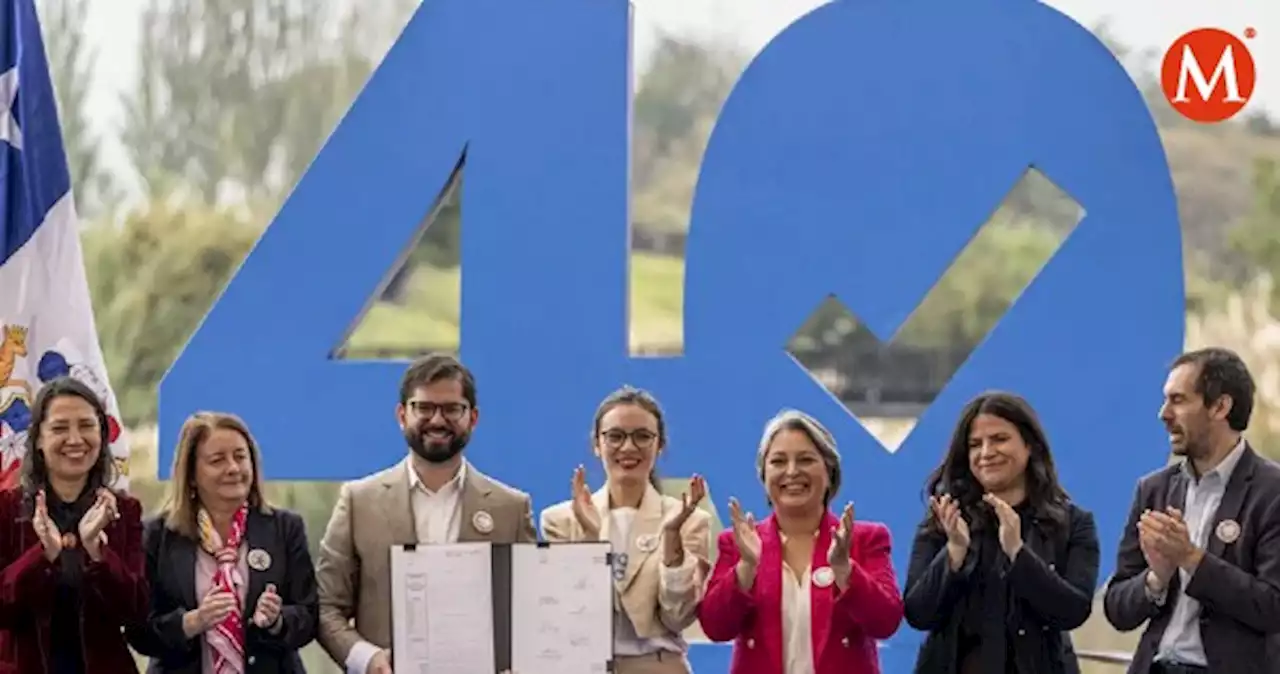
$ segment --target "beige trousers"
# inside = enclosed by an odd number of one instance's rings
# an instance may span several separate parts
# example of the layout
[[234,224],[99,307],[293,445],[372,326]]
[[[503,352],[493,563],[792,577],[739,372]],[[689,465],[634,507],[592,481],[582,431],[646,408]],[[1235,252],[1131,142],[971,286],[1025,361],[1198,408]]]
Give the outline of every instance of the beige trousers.
[[690,667],[684,655],[667,651],[660,651],[655,653],[639,656],[616,656],[614,674],[691,674]]

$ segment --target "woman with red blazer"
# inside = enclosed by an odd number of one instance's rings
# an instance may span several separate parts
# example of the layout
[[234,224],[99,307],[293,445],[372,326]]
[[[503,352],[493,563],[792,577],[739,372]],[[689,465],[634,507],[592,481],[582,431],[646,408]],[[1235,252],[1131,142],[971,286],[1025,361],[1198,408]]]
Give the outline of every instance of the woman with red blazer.
[[110,450],[108,420],[102,403],[89,387],[70,377],[51,380],[35,397],[20,486],[0,492],[0,632],[0,661],[20,674],[137,674],[137,668],[122,632],[144,621],[149,606],[141,539],[141,508],[138,500],[111,490],[116,474]]
[[888,639],[898,628],[903,616],[903,606],[891,561],[891,536],[883,524],[855,522],[852,504],[847,505],[839,519],[828,508],[841,483],[840,459],[833,436],[815,419],[799,411],[785,410],[767,424],[757,456],[758,471],[774,513],[760,525],[732,498],[730,502],[732,527],[720,534],[718,560],[697,614],[706,636],[717,642],[735,641],[729,674],[879,674],[876,640]]

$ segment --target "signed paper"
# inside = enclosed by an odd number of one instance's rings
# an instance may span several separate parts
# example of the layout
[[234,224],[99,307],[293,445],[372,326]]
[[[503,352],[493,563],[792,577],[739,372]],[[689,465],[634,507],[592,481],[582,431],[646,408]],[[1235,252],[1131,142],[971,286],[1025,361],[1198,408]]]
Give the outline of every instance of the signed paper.
[[491,672],[494,666],[493,596],[491,550],[489,543],[463,543],[447,545],[422,545],[412,550],[396,547],[391,550],[392,578],[393,641],[392,650],[396,674],[433,674],[437,672]]
[[539,547],[531,545],[514,545],[512,554],[512,670],[521,674],[604,674],[613,656],[613,601],[614,591],[611,566],[606,562],[611,546],[607,543],[575,543]]

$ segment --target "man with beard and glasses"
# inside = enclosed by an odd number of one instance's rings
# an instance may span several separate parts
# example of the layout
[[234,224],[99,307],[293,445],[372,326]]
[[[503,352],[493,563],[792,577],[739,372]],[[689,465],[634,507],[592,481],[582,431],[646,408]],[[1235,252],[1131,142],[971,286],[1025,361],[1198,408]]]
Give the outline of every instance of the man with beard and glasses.
[[1106,587],[1104,604],[1107,621],[1124,632],[1147,625],[1128,671],[1132,674],[1258,674],[1277,671],[1278,664],[1267,659],[1269,637],[1280,633],[1280,466],[1257,454],[1241,434],[1247,429],[1254,403],[1255,381],[1238,355],[1226,349],[1210,348],[1185,353],[1175,360],[1167,380],[1159,416],[1167,430],[1174,455],[1183,459],[1140,480],[1119,550],[1115,574]]
[[447,355],[431,355],[413,362],[402,379],[396,415],[410,452],[398,465],[343,486],[321,544],[316,566],[320,606],[319,643],[350,674],[392,674],[390,652],[392,637],[390,550],[394,545],[469,542],[515,543],[537,541],[530,496],[483,475],[461,455],[479,418],[475,381],[470,371],[457,360]]

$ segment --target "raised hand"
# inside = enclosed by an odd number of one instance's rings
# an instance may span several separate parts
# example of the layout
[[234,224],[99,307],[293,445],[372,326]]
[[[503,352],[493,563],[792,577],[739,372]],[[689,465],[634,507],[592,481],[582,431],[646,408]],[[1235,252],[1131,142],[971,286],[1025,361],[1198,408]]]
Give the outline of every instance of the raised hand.
[[1002,549],[1011,560],[1015,558],[1022,548],[1023,542],[1021,532],[1021,522],[1020,517],[1014,509],[1006,502],[989,493],[984,495],[983,500],[991,506],[994,510],[999,524],[998,533],[999,542]]
[[63,548],[62,534],[50,517],[48,513],[45,490],[39,490],[35,498],[35,507],[32,524],[43,549],[46,559],[51,562],[57,559]]
[[678,513],[664,524],[662,532],[663,553],[664,565],[670,568],[677,568],[685,562],[682,534],[682,527],[697,508],[698,504],[706,495],[706,488],[704,478],[695,474],[692,479],[689,488],[682,496],[682,508]]
[[601,530],[601,517],[592,499],[592,494],[586,483],[584,466],[579,465],[575,471],[572,480],[572,511],[588,540],[598,540]]
[[260,628],[266,629],[274,626],[280,617],[282,606],[282,599],[277,593],[275,584],[268,584],[258,600],[253,617],[254,624]]
[[1144,534],[1148,540],[1147,547],[1157,554],[1159,558],[1174,567],[1192,568],[1196,566],[1203,552],[1191,540],[1189,530],[1181,512],[1173,508],[1168,508],[1166,512],[1148,511],[1142,515],[1139,522],[1140,532],[1140,542]]
[[844,509],[836,529],[833,533],[827,557],[828,565],[834,568],[846,567],[850,565],[851,542],[854,525],[854,508],[853,503],[848,503]]
[[94,558],[98,558],[105,528],[113,521],[118,518],[117,503],[114,495],[109,489],[99,489],[95,502],[80,520],[78,528],[80,539],[87,553]]
[[230,592],[215,590],[205,595],[197,609],[186,612],[183,622],[184,629],[190,637],[204,633],[225,619],[238,604],[238,598]]
[[931,508],[947,538],[947,544],[967,551],[971,542],[969,526],[962,513],[958,503],[949,495],[945,495],[931,497]]
[[699,475],[695,474],[690,482],[689,489],[682,494],[682,508],[676,516],[667,521],[664,528],[678,534],[683,525],[697,508],[702,499],[706,497],[706,487],[704,478]]
[[1141,520],[1137,524],[1140,548],[1149,569],[1156,575],[1161,587],[1167,586],[1177,567],[1158,550],[1157,537]]
[[754,517],[749,513],[744,513],[736,498],[730,498],[730,504],[731,526],[741,561],[749,566],[754,568],[759,562],[761,549],[761,542],[756,527]]

